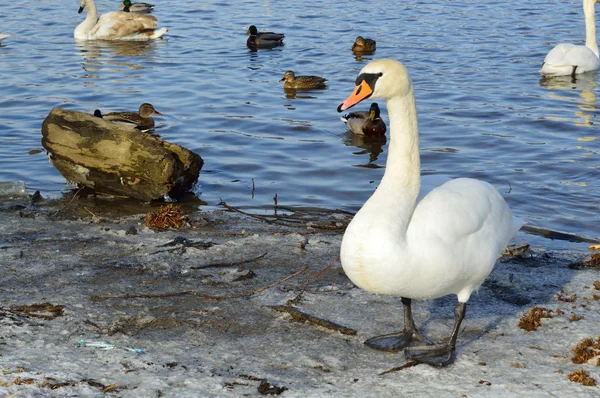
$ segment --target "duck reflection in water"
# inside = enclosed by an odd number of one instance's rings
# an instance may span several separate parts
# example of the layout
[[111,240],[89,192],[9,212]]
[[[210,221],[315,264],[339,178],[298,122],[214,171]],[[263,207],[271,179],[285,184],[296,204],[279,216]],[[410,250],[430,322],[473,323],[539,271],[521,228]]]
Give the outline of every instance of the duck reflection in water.
[[352,154],[361,156],[367,154],[369,155],[369,159],[368,163],[359,165],[359,167],[370,168],[379,168],[384,167],[374,163],[378,160],[378,156],[383,152],[383,147],[387,142],[386,135],[376,136],[370,136],[358,135],[349,131],[345,133],[345,136],[343,143],[347,146],[353,146],[362,149]]

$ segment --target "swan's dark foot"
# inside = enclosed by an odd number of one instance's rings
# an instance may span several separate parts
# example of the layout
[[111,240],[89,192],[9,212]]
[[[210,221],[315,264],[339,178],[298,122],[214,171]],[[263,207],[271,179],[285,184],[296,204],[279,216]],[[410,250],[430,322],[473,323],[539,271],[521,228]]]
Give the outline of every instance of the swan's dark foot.
[[422,363],[437,367],[444,367],[454,363],[454,348],[449,345],[451,344],[443,344],[441,345],[420,346],[408,347],[405,351],[405,358],[410,361]]
[[455,321],[451,335],[447,343],[422,346],[416,346],[410,347],[405,350],[405,357],[407,360],[427,364],[438,367],[443,367],[452,364],[454,360],[454,354],[457,337],[461,323],[464,318],[466,310],[466,303],[459,302],[454,309]]
[[373,337],[365,341],[364,344],[373,349],[391,352],[401,351],[415,342],[428,343],[429,341],[415,330],[406,329],[400,332]]
[[418,333],[412,316],[411,305],[411,299],[405,298],[401,298],[404,308],[404,331],[378,336],[366,340],[364,344],[371,348],[384,351],[393,352],[400,351],[409,346],[414,342],[419,342],[429,344],[431,344],[431,342]]

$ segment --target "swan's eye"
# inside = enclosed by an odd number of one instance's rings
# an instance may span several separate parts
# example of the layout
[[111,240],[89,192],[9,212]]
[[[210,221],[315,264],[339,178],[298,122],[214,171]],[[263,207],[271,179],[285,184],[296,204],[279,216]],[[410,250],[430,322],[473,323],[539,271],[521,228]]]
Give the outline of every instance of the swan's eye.
[[379,78],[380,77],[384,75],[382,74],[384,73],[380,72],[377,74]]
[[358,76],[356,80],[356,85],[359,86],[364,80],[371,88],[371,90],[374,90],[375,84],[378,78],[382,76],[382,73],[363,73]]

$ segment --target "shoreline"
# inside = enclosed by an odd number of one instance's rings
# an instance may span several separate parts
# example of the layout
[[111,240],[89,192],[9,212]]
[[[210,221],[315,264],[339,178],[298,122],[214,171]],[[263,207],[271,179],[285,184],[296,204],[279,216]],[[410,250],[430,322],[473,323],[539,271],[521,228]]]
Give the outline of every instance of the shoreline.
[[[156,232],[145,227],[139,216],[94,216],[81,209],[69,209],[53,217],[49,211],[16,208],[12,203],[0,208],[1,305],[0,310],[0,395],[51,396],[61,395],[137,397],[228,396],[257,396],[268,393],[289,397],[342,396],[468,396],[595,396],[599,389],[568,381],[565,375],[581,367],[600,383],[600,367],[570,362],[572,348],[584,337],[596,338],[600,315],[600,300],[593,299],[593,284],[600,276],[595,269],[572,270],[566,266],[590,253],[583,250],[545,250],[535,247],[531,259],[501,259],[479,293],[472,296],[458,340],[455,364],[443,369],[419,365],[380,375],[405,363],[403,355],[375,352],[361,343],[370,336],[402,328],[402,313],[399,298],[369,294],[351,285],[337,262],[306,290],[294,307],[307,314],[358,332],[354,335],[293,320],[289,314],[273,310],[297,296],[305,284],[337,257],[343,231],[311,229],[315,222],[330,225],[344,224],[344,214],[326,214],[288,226],[276,225],[238,213],[222,211],[201,212],[188,228]],[[414,303],[415,321],[434,342],[447,337],[451,328],[456,297]],[[541,326],[531,333],[518,328],[519,319],[535,305],[564,313],[541,321]],[[560,290],[577,299],[571,302],[561,300]],[[283,281],[305,268],[303,273]],[[573,315],[584,318],[571,322]],[[103,343],[115,348],[101,349]]]

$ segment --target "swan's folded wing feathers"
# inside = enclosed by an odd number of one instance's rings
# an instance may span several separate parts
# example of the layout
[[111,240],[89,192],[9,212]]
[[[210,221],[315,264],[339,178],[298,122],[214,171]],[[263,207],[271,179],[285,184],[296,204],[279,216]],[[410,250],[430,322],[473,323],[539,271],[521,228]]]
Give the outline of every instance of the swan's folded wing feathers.
[[594,70],[598,68],[599,60],[593,51],[582,45],[576,45],[569,43],[561,43],[553,48],[547,55],[544,61],[544,66],[542,67],[542,71],[548,73],[553,72],[552,68],[560,69],[565,67],[567,71],[562,74],[567,74],[572,73],[572,67],[577,66],[577,73]]
[[111,12],[101,16],[98,22],[90,34],[91,35],[98,39],[109,39],[119,37],[124,37],[138,33],[147,29],[153,29],[157,27],[158,22],[156,18],[148,15],[127,13],[123,12]]
[[430,240],[432,245],[436,240],[459,246],[478,235],[502,233],[493,229],[497,228],[504,229],[510,226],[498,226],[497,222],[502,222],[504,213],[508,208],[500,194],[490,185],[481,181],[464,178],[452,180],[434,189],[417,204],[407,233],[411,238]]

